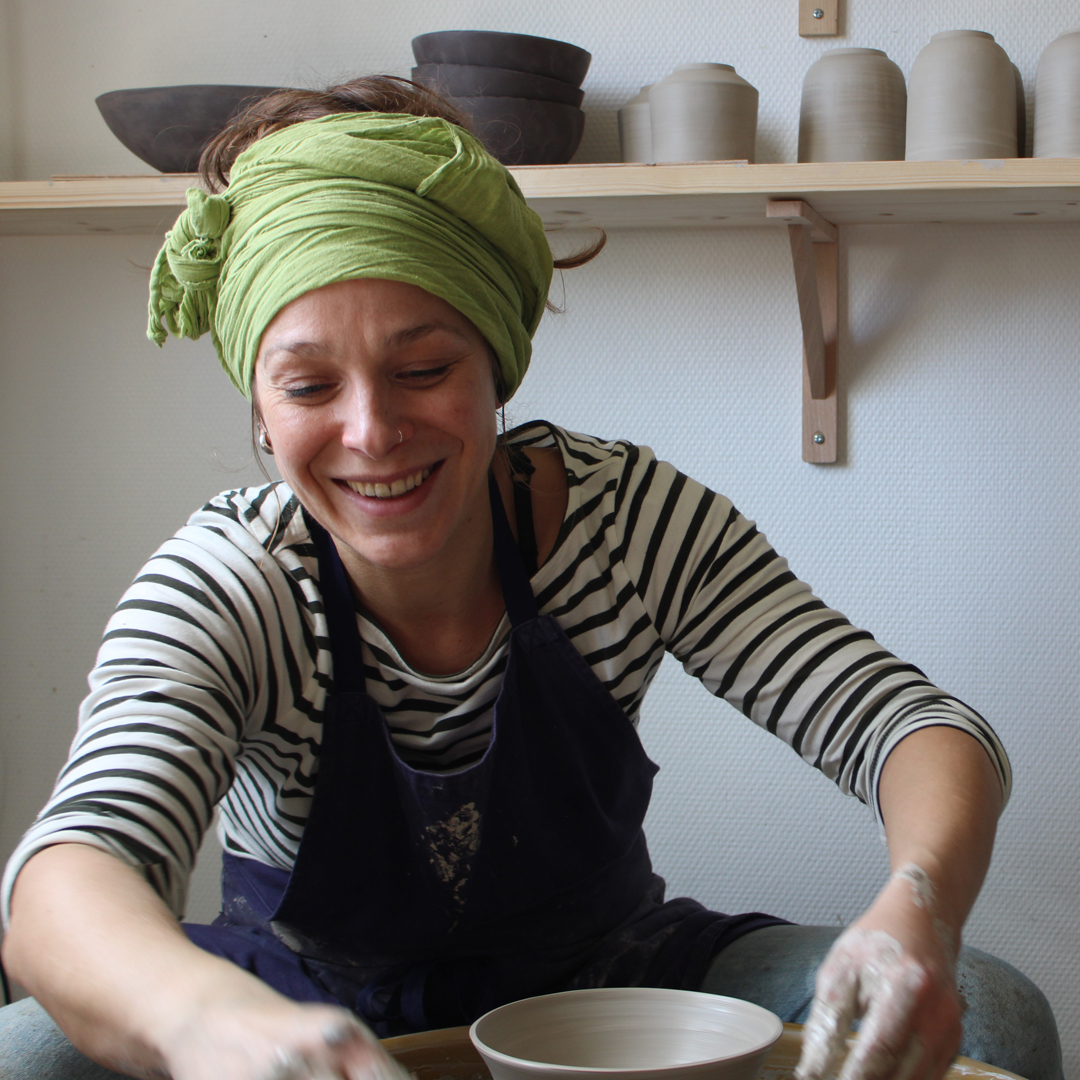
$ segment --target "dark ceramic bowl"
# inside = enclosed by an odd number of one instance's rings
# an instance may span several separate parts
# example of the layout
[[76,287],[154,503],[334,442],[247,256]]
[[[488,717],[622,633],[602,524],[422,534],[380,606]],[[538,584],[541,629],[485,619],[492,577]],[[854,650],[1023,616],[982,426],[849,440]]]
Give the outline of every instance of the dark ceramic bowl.
[[202,150],[242,108],[278,89],[274,87],[202,84],[119,90],[99,95],[96,103],[105,121],[115,136],[133,153],[148,164],[164,173],[186,173],[196,171]]
[[423,64],[412,69],[412,80],[443,94],[454,97],[492,96],[525,98],[558,102],[580,108],[585,92],[567,83],[535,74],[508,69],[469,65],[445,64]]
[[579,146],[584,129],[585,115],[582,110],[562,103],[511,97],[473,96],[453,99],[472,119],[477,134],[494,156],[505,165],[528,165],[563,164],[569,161]]
[[429,33],[413,38],[412,47],[418,64],[475,65],[511,69],[557,79],[577,87],[583,82],[591,60],[591,53],[572,44],[535,36],[487,31],[468,31],[460,30]]

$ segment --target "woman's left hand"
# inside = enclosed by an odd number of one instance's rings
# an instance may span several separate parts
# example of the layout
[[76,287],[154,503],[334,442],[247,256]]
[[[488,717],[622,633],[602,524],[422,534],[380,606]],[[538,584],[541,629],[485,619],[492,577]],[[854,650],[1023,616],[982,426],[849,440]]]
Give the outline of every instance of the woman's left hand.
[[802,1054],[796,1074],[798,1080],[825,1080],[845,1050],[852,1020],[861,1018],[860,1029],[840,1075],[842,1080],[940,1080],[960,1046],[963,1005],[955,984],[956,935],[937,918],[931,882],[917,866],[910,864],[898,869],[869,911],[838,938],[818,972],[815,999],[804,1032]]

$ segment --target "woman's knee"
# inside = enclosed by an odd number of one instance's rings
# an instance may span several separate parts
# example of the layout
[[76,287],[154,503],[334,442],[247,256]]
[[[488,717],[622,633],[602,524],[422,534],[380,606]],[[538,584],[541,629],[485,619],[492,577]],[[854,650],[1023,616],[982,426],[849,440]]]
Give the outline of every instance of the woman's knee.
[[977,949],[964,947],[956,967],[958,988],[967,1005],[961,1054],[1006,1069],[1030,1080],[1062,1080],[1062,1055],[1055,1019],[1047,999],[1033,982],[1011,965]]
[[5,1080],[122,1080],[122,1076],[92,1061],[76,1049],[63,1034],[49,1015],[31,997],[0,1009],[0,1079]]
[[700,988],[704,991],[751,1001],[773,1012],[786,1022],[805,1023],[814,994],[816,972],[842,928],[817,926],[779,925],[756,930],[739,938],[715,957]]

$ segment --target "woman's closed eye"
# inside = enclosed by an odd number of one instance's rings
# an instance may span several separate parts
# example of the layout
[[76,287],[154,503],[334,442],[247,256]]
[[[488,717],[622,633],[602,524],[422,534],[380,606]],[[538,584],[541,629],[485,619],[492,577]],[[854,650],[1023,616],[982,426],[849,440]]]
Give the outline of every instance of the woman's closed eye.
[[448,373],[453,365],[449,362],[437,366],[408,369],[398,374],[398,379],[407,384],[415,384],[438,381]]
[[292,400],[296,400],[313,397],[329,389],[332,384],[326,383],[313,383],[302,385],[283,387],[282,392],[286,399]]

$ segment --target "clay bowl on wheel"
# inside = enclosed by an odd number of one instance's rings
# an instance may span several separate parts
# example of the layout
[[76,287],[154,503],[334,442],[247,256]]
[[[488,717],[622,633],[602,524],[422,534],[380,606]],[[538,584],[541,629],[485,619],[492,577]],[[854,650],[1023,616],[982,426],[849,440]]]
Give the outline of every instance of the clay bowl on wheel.
[[279,89],[275,87],[197,84],[118,90],[100,95],[95,101],[105,121],[116,137],[133,153],[146,163],[164,173],[195,172],[203,149],[243,107]]
[[[469,1027],[457,1027],[383,1039],[383,1045],[416,1080],[493,1080],[478,1051],[469,1039]],[[784,1031],[766,1059],[760,1075],[769,1080],[793,1080],[802,1049],[803,1026],[798,1024],[784,1024]],[[957,1057],[944,1076],[944,1080],[1022,1080],[1017,1075],[1006,1070],[964,1057]],[[850,1036],[847,1041],[851,1044],[855,1036]]]
[[470,1035],[495,1080],[754,1080],[771,1049],[780,1037],[784,1026],[774,1014],[750,1002],[698,992],[636,987],[579,990],[520,1000],[491,1011],[471,1025]]
[[582,110],[562,103],[511,97],[454,97],[454,102],[471,117],[476,134],[495,157],[505,165],[563,164],[569,161],[579,146],[584,129],[585,115]]
[[503,68],[453,64],[422,64],[412,69],[412,80],[438,92],[454,97],[492,96],[525,98],[558,102],[580,108],[585,92],[567,83],[535,74]]
[[591,60],[591,54],[578,46],[548,38],[502,32],[457,30],[429,33],[413,38],[412,47],[418,64],[476,65],[511,69],[557,79],[577,87],[583,82]]

